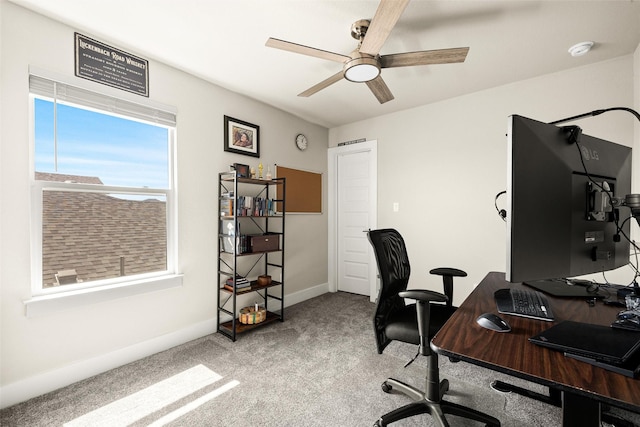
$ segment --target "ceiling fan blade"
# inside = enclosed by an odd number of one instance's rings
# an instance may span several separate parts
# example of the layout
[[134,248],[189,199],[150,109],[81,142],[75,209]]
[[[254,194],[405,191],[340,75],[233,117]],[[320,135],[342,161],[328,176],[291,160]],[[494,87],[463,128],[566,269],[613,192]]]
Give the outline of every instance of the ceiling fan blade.
[[394,99],[393,95],[390,91],[388,87],[380,75],[374,79],[366,82],[367,85],[381,104],[383,104]]
[[343,70],[330,77],[297,95],[303,97],[308,97],[338,81],[343,78]]
[[469,48],[466,47],[462,48],[455,48],[423,51],[386,55],[380,56],[380,63],[382,68],[387,68],[409,66],[437,64],[456,63],[464,62],[466,58]]
[[363,40],[360,50],[361,53],[369,54],[375,56],[379,53],[384,43],[388,37],[396,23],[408,4],[410,0],[381,0],[379,5]]
[[273,38],[269,38],[265,45],[269,47],[280,49],[310,56],[342,63],[351,59],[349,56],[343,55],[306,46],[294,43]]

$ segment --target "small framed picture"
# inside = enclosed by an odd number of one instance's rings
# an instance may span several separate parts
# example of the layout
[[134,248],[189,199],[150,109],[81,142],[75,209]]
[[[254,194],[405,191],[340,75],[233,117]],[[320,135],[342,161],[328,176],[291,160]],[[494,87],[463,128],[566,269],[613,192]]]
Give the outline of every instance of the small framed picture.
[[236,176],[242,178],[249,178],[250,176],[250,170],[248,165],[240,164],[238,163],[234,163],[234,168],[236,172]]
[[224,151],[256,157],[260,157],[259,144],[259,126],[224,115]]

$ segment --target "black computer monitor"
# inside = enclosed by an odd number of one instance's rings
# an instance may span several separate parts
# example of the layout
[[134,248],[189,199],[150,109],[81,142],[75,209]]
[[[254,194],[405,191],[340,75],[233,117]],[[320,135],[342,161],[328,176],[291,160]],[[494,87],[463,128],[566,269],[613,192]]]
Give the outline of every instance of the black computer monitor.
[[612,207],[610,201],[612,197],[624,197],[631,192],[631,148],[584,134],[575,126],[563,127],[537,121],[513,114],[509,119],[508,140],[507,227],[507,257],[506,280],[514,282],[567,278],[614,269],[629,264],[629,210]]

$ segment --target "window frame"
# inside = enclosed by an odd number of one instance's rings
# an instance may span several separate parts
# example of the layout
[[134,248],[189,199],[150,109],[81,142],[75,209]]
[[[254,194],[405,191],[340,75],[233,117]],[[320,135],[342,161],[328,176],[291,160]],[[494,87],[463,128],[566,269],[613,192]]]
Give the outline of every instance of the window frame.
[[[175,108],[164,106],[160,110],[155,103],[146,102],[142,103],[129,97],[110,93],[113,89],[101,90],[92,84],[84,85],[74,81],[73,86],[59,76],[53,76],[40,70],[36,73],[30,68],[30,78],[50,80],[82,93],[88,93],[92,101],[103,98],[109,104],[121,102],[127,107],[136,109],[132,115],[111,111],[107,108],[96,108],[94,103],[88,106],[80,102],[71,102],[50,97],[45,94],[29,90],[30,193],[31,255],[31,298],[25,301],[27,316],[41,315],[78,305],[182,285],[182,276],[178,271],[177,206],[176,164],[177,126],[175,116]],[[44,288],[42,277],[43,238],[42,234],[43,216],[43,196],[45,191],[71,191],[89,193],[116,194],[132,194],[150,196],[163,195],[166,201],[166,270],[59,286]],[[133,187],[35,180],[35,99],[42,99],[96,112],[166,128],[168,132],[168,188]],[[144,114],[157,113],[161,118],[157,121],[152,119],[146,120],[137,113],[138,103]],[[173,124],[167,121],[167,117],[173,118]]]

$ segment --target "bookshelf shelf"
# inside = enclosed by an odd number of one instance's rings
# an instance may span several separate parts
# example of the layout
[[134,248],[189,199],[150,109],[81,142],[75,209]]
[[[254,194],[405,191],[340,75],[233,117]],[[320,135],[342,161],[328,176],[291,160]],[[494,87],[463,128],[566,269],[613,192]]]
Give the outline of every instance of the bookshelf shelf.
[[[235,341],[238,335],[270,323],[276,320],[284,321],[284,283],[285,203],[284,197],[276,198],[275,191],[280,195],[285,195],[286,178],[266,180],[237,177],[234,171],[219,173],[218,197],[219,203],[218,238],[218,303],[217,316],[218,332]],[[258,298],[266,311],[266,320],[256,324],[244,324],[239,321],[239,313],[243,305],[252,305]],[[256,278],[261,275],[272,277],[270,284],[258,284]],[[234,279],[240,282],[248,280],[251,285],[237,288]]]
[[[272,281],[272,284],[268,285],[258,285],[255,280],[249,287],[235,290],[238,295],[252,292],[266,289],[272,287],[276,286],[280,286],[283,284],[278,281]],[[231,294],[233,293],[233,289],[230,289],[224,286],[219,289],[223,292]]]
[[280,314],[268,311],[267,312],[266,318],[263,322],[256,324],[243,324],[238,322],[234,325],[232,321],[227,321],[220,325],[219,331],[228,335],[235,333],[237,334],[246,332],[265,325],[277,320],[282,320],[282,316]]

